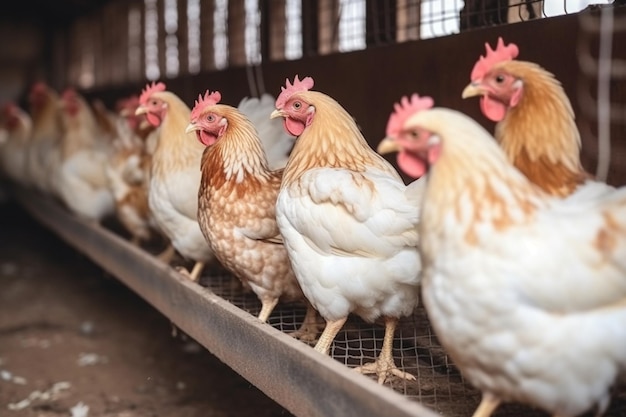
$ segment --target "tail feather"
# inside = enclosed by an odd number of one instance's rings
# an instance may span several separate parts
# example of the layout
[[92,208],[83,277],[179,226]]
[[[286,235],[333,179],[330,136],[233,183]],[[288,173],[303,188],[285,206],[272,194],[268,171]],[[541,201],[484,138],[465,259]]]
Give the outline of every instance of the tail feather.
[[284,130],[281,119],[270,119],[270,114],[275,108],[275,99],[269,94],[263,94],[261,98],[243,98],[239,105],[238,109],[249,118],[256,128],[265,150],[267,156],[270,169],[279,169],[285,166],[294,143],[294,138]]

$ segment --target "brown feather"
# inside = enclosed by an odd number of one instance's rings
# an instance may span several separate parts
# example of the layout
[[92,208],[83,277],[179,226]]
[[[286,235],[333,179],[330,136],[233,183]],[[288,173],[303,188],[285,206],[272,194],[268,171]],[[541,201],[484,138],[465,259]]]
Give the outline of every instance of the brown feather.
[[514,60],[498,64],[497,69],[502,70],[522,80],[524,88],[523,96],[518,105],[509,110],[505,119],[498,124],[495,135],[511,162],[533,182],[548,193],[558,196],[566,196],[572,193],[577,187],[591,177],[583,168],[580,159],[581,140],[575,121],[574,113],[570,102],[560,84],[551,73],[532,63]]
[[201,229],[219,261],[245,284],[252,283],[252,287],[261,301],[283,298],[289,300],[303,299],[303,296],[291,269],[285,248],[281,243],[276,222],[275,207],[283,171],[269,171],[265,153],[253,124],[236,109],[225,105],[212,105],[209,111],[227,119],[227,128],[215,144],[205,149],[201,164],[202,175],[198,198],[198,219]]

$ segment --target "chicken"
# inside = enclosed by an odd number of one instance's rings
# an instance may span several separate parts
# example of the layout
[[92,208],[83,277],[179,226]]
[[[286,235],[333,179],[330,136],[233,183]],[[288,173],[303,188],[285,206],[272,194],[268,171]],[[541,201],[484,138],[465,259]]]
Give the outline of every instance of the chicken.
[[422,297],[431,322],[438,338],[466,379],[483,393],[483,399],[474,416],[489,417],[501,402],[522,402],[542,409],[557,417],[574,417],[590,410],[605,412],[610,400],[610,388],[626,363],[626,188],[583,203],[549,195],[533,184],[509,162],[506,155],[489,134],[475,121],[453,110],[436,108],[419,112],[404,123],[402,135],[414,139],[412,153],[421,160],[420,167],[430,167],[419,230],[423,269]]
[[297,279],[306,297],[326,321],[326,327],[314,349],[327,355],[335,337],[352,312],[370,323],[381,317],[385,322],[385,334],[382,350],[376,361],[357,368],[361,373],[376,373],[381,384],[391,375],[414,380],[412,375],[399,371],[393,362],[392,345],[395,328],[399,319],[412,313],[418,302],[420,262],[417,247],[418,239],[419,199],[404,184],[393,166],[369,147],[350,114],[334,100],[323,93],[312,91],[313,81],[309,76],[301,81],[297,77],[292,85],[288,80],[277,101],[272,117],[283,117],[285,129],[297,139],[284,173],[276,209],[277,222]]
[[40,190],[51,193],[57,193],[54,181],[60,162],[60,141],[63,134],[59,97],[57,92],[42,82],[38,82],[32,86],[29,95],[30,114],[33,120],[32,136],[30,142],[28,153],[27,172],[28,182]]
[[3,124],[7,134],[6,141],[0,146],[0,166],[4,174],[13,181],[18,184],[25,185],[27,156],[28,146],[32,130],[32,121],[31,117],[14,103],[6,103],[2,110]]
[[274,170],[284,168],[288,160],[289,155],[294,143],[293,137],[283,130],[280,120],[270,120],[269,116],[274,109],[275,100],[271,95],[266,93],[259,98],[255,98],[247,97],[241,100],[237,108],[242,113],[253,123],[257,131],[267,158],[269,169]]
[[[141,127],[143,116],[134,115],[139,103],[138,97],[134,96],[120,102],[116,127],[117,134],[113,142],[113,152],[106,166],[107,179],[115,200],[117,217],[132,236],[132,242],[138,245],[143,241],[149,240],[152,234],[151,219],[148,203],[148,186],[151,155],[146,150],[144,138],[146,134]],[[149,127],[154,130],[153,126]]]
[[65,133],[62,139],[61,154],[61,160],[56,179],[56,188],[61,198],[71,211],[83,218],[92,221],[97,222],[114,213],[114,201],[106,175],[106,164],[111,152],[110,138],[103,137],[103,133],[99,130],[93,113],[82,96],[72,89],[66,89],[62,95],[62,120]]
[[205,147],[195,139],[195,135],[186,133],[185,129],[189,122],[191,110],[175,93],[167,91],[164,83],[153,83],[145,88],[140,97],[140,104],[135,114],[144,114],[149,123],[158,128],[159,136],[152,160],[148,200],[150,209],[158,226],[171,241],[174,248],[183,256],[196,262],[191,272],[181,271],[196,282],[206,264],[215,258],[201,230],[197,220],[198,204],[198,193],[201,175],[200,166],[201,158]]
[[[398,152],[397,159],[397,164],[402,171],[411,177],[418,178],[423,175],[424,169],[420,167],[412,153],[407,151],[411,146],[414,141],[401,135],[403,125],[406,120],[417,112],[426,109],[432,108],[434,103],[433,98],[425,96],[421,97],[417,94],[414,94],[410,97],[402,97],[399,103],[394,103],[394,110],[389,118],[386,129],[386,137],[378,144],[377,153],[384,154],[394,152]],[[397,142],[402,141],[402,143]]]
[[472,70],[471,82],[462,93],[463,98],[480,95],[481,110],[486,117],[497,123],[495,136],[512,163],[534,183],[552,195],[566,197],[579,192],[584,196],[594,196],[613,189],[602,182],[593,181],[592,176],[583,169],[580,159],[581,140],[571,103],[560,84],[553,75],[534,63],[515,60],[519,52],[518,47],[513,43],[506,45],[500,37],[495,51],[487,43],[485,56],[481,56]]
[[[254,125],[239,109],[223,104],[218,104],[221,98],[220,92],[207,93],[200,96],[191,114],[191,120],[186,132],[196,132],[197,139],[207,147],[204,152],[201,165],[202,174],[198,199],[198,220],[202,231],[219,261],[257,295],[262,304],[258,318],[265,323],[280,299],[287,301],[304,300],[304,296],[294,275],[285,249],[281,241],[276,223],[275,208],[283,171],[270,171],[262,144]],[[316,336],[315,321],[315,311],[310,305],[300,334],[310,338]]]

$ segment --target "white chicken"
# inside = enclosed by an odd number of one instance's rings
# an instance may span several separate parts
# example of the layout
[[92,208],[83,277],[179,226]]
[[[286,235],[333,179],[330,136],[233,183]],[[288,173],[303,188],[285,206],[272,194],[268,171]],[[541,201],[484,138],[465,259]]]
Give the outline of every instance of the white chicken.
[[113,214],[115,206],[113,196],[109,188],[105,167],[111,152],[110,143],[102,137],[102,133],[98,128],[93,113],[83,98],[74,89],[67,89],[62,96],[62,119],[65,133],[62,139],[61,154],[61,161],[56,178],[55,185],[59,195],[71,211],[80,216],[91,221],[99,221],[108,215]]
[[6,132],[6,140],[0,147],[0,165],[2,172],[13,181],[19,184],[26,185],[25,181],[28,146],[32,129],[32,121],[29,115],[13,103],[7,103],[3,109],[3,126]]
[[178,252],[186,258],[193,260],[195,264],[191,272],[182,271],[194,281],[198,280],[205,265],[214,259],[214,255],[200,228],[197,218],[198,204],[198,193],[201,175],[200,162],[205,147],[195,139],[195,135],[185,133],[190,118],[191,110],[179,97],[167,90],[164,83],[153,83],[145,88],[140,97],[140,104],[136,111],[137,116],[144,113],[149,123],[158,128],[158,139],[152,159],[148,197],[149,207],[157,224]]
[[337,102],[325,94],[310,90],[314,81],[308,77],[300,81],[297,77],[292,85],[289,81],[277,100],[272,117],[283,117],[286,130],[297,138],[283,177],[276,207],[277,222],[297,279],[306,297],[326,321],[327,325],[314,349],[327,354],[335,337],[352,312],[370,322],[383,317],[386,327],[382,350],[376,361],[357,368],[360,372],[376,374],[381,384],[391,375],[414,380],[412,375],[398,370],[393,361],[392,344],[398,318],[412,314],[418,302],[420,260],[416,246],[418,242],[419,197],[412,189],[405,186],[395,169],[369,147],[349,113]]
[[33,121],[32,134],[29,144],[27,163],[27,178],[29,183],[44,192],[53,193],[57,192],[54,182],[60,161],[60,143],[63,132],[59,97],[56,91],[42,82],[37,82],[30,88],[29,97],[30,113]]
[[593,409],[602,414],[609,404],[611,387],[626,363],[626,188],[595,199],[575,202],[548,195],[532,183],[511,164],[495,140],[475,121],[456,111],[437,108],[419,112],[404,123],[402,135],[412,138],[410,152],[421,169],[430,167],[420,226],[420,248],[423,264],[423,299],[433,326],[440,341],[467,379],[482,392],[484,398],[473,416],[488,417],[501,402],[522,402],[542,409],[557,417],[573,417]]
[[266,93],[259,98],[247,97],[241,100],[237,108],[241,112],[251,121],[257,130],[260,139],[267,157],[269,170],[273,170],[284,168],[288,160],[290,152],[294,143],[294,138],[286,132],[284,130],[279,120],[270,120],[269,116],[274,109],[275,98]]

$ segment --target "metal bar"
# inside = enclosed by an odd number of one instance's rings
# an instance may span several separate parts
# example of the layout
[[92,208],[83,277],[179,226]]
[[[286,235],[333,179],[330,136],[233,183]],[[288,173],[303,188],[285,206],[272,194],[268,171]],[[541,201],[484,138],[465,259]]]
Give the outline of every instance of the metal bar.
[[46,196],[18,189],[15,193],[16,199],[32,216],[67,242],[124,283],[212,353],[278,403],[297,416],[341,416],[436,417],[440,415],[353,371],[327,356],[322,355],[306,345],[264,323],[208,290],[190,281],[152,256],[101,226],[81,220],[71,215],[55,201]]

